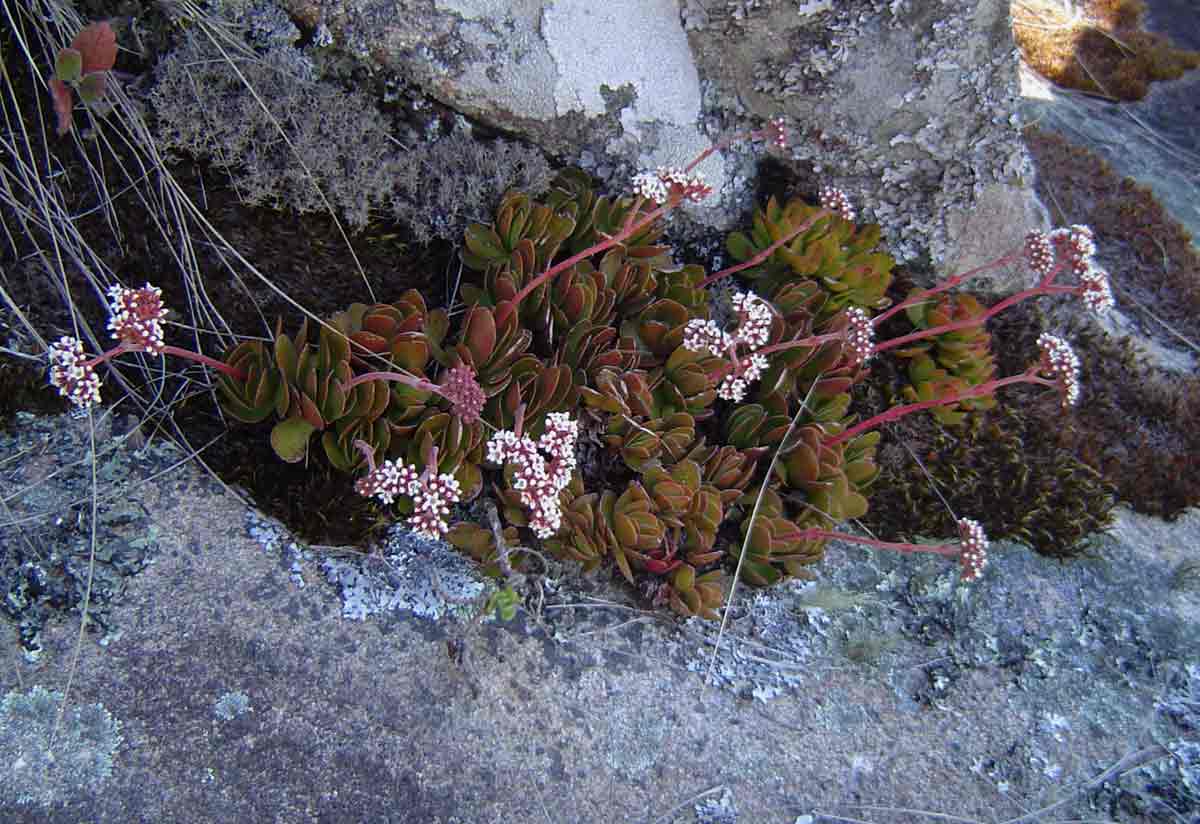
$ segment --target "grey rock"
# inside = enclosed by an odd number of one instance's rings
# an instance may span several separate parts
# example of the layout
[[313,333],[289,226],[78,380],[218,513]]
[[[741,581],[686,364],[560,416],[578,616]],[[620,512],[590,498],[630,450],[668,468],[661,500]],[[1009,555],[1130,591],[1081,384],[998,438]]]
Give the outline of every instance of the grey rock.
[[[1016,58],[1008,26],[1008,3],[997,0],[970,2],[800,4],[764,0],[716,22],[692,40],[701,74],[721,88],[726,109],[735,97],[749,115],[761,118],[784,114],[801,134],[791,156],[810,165],[822,183],[845,189],[862,215],[883,225],[888,250],[904,261],[927,259],[944,275],[996,258],[1019,246],[1024,233],[1045,221],[1029,188],[1030,166],[1014,115],[1017,105]],[[1012,284],[1002,272],[983,287],[1004,290]],[[711,18],[730,3],[705,2]]]
[[9,692],[0,703],[0,751],[5,752],[5,777],[0,783],[0,804],[51,806],[95,794],[112,773],[115,755],[123,739],[119,733],[121,726],[100,703],[63,708],[64,694],[36,685],[27,693]]
[[[1040,558],[1017,544],[994,544],[992,563],[978,585],[963,587],[945,558],[899,556],[835,542],[819,571],[822,581],[737,594],[726,628],[648,613],[608,577],[561,576],[530,589],[516,621],[473,627],[445,608],[436,623],[404,610],[381,611],[361,621],[344,618],[346,585],[326,586],[319,571],[332,550],[307,547],[210,482],[201,470],[164,454],[143,459],[157,482],[136,488],[136,502],[161,529],[158,561],[135,575],[110,611],[124,633],[106,647],[85,640],[76,659],[77,619],[48,621],[41,662],[28,663],[12,645],[3,648],[0,689],[22,696],[51,695],[73,678],[70,707],[93,708],[80,716],[78,744],[62,754],[97,767],[47,808],[22,800],[43,794],[44,776],[3,775],[0,817],[7,821],[252,820],[607,821],[809,821],[845,802],[969,817],[1016,817],[1062,796],[1059,817],[1096,818],[1131,809],[1185,821],[1196,814],[1199,597],[1179,573],[1200,541],[1200,512],[1167,524],[1122,510],[1112,531],[1094,540],[1090,557],[1066,563]],[[433,568],[446,586],[447,563],[399,533],[383,554],[409,551],[417,572],[377,579],[379,590],[399,592]],[[1132,752],[1141,753],[1142,770],[1118,769],[1103,786],[1087,783]],[[63,419],[48,419],[48,454],[67,460],[52,433],[71,434]],[[849,640],[885,638],[870,656],[849,656]],[[301,587],[290,571],[297,562],[308,585]],[[119,500],[102,498],[100,520]]]
[[1022,107],[1025,118],[1099,154],[1121,175],[1133,178],[1153,191],[1156,197],[1178,222],[1184,225],[1192,236],[1194,246],[1200,251],[1200,105],[1200,71],[1193,71],[1178,80],[1152,84],[1148,96],[1141,101],[1115,104],[1077,92],[1056,89],[1026,70],[1021,76],[1027,91]]

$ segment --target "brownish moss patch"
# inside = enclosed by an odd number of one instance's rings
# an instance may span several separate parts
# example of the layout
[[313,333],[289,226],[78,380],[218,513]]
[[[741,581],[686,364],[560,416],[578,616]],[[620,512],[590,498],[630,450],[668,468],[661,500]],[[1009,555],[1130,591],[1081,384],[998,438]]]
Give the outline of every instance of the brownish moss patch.
[[1145,332],[1174,347],[1181,342],[1159,322],[1144,314],[1148,310],[1192,343],[1200,340],[1200,260],[1188,231],[1166,211],[1149,189],[1116,173],[1108,163],[1092,151],[1072,144],[1058,135],[1031,127],[1025,131],[1026,143],[1039,173],[1035,191],[1051,211],[1052,222],[1059,226],[1080,223],[1090,225],[1097,235],[1100,262],[1108,269],[1117,300],[1123,311],[1141,318]]
[[1084,0],[1082,16],[1072,20],[1060,0],[1012,0],[1011,11],[1013,34],[1027,64],[1057,85],[1123,101],[1141,100],[1147,94],[1151,81],[1177,79],[1186,71],[1200,67],[1200,53],[1175,48],[1166,37],[1138,29],[1146,8],[1143,0]]

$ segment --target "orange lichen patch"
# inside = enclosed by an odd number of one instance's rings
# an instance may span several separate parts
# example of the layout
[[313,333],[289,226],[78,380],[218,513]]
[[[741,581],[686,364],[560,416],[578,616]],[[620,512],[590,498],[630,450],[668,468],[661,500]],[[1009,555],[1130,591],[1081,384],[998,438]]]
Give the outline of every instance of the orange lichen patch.
[[1152,81],[1178,78],[1187,70],[1200,67],[1200,53],[1174,48],[1166,37],[1138,30],[1145,8],[1144,0],[1080,0],[1078,13],[1073,15],[1062,0],[1012,0],[1011,15],[1014,37],[1028,66],[1058,85],[1124,101],[1143,99]]

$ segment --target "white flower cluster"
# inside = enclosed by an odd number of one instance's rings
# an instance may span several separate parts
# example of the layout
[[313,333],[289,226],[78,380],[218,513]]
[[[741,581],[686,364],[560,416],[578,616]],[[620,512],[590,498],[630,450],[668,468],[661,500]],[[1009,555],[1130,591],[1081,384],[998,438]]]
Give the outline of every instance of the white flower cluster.
[[1045,279],[1059,261],[1079,277],[1078,294],[1090,311],[1102,316],[1112,308],[1114,304],[1108,273],[1096,265],[1093,259],[1096,249],[1093,232],[1088,226],[1074,225],[1070,227],[1056,229],[1048,234],[1038,231],[1031,232],[1026,238],[1025,249],[1026,260],[1031,269]]
[[724,356],[735,343],[734,337],[719,328],[716,323],[710,320],[692,319],[685,327],[682,346],[691,351],[708,353],[717,356]]
[[863,364],[871,358],[874,352],[874,325],[865,311],[857,307],[851,307],[846,310],[848,324],[845,332],[846,338],[846,345],[849,350],[851,361],[855,364]]
[[767,366],[767,358],[762,355],[755,354],[747,358],[741,359],[739,363],[740,372],[736,371],[725,377],[718,388],[718,397],[735,402],[740,402],[745,397],[746,391],[751,384],[759,379]]
[[700,202],[711,194],[712,189],[699,174],[686,172],[675,167],[660,167],[653,172],[641,172],[633,178],[632,187],[635,194],[657,204],[666,203],[674,194],[681,200],[690,200],[694,202]]
[[744,344],[753,351],[767,344],[773,315],[770,305],[752,292],[740,292],[734,294],[731,300],[732,306],[739,316],[739,325],[735,335],[736,340]]
[[961,547],[959,558],[961,567],[961,581],[970,582],[979,578],[988,562],[987,551],[989,544],[985,532],[979,523],[971,519],[962,518],[956,522],[960,537]]
[[1079,379],[1080,361],[1068,343],[1059,337],[1044,332],[1037,340],[1041,353],[1040,371],[1047,373],[1059,382],[1063,395],[1064,406],[1073,406],[1078,400],[1080,393],[1080,383]]
[[412,498],[415,510],[407,525],[415,532],[432,539],[440,539],[448,530],[447,518],[451,506],[461,499],[461,489],[457,480],[450,474],[438,474],[431,468],[420,474],[414,467],[399,460],[386,460],[356,483],[356,491],[363,496],[376,498],[386,505],[390,505],[398,495],[406,495]]
[[847,195],[843,190],[834,187],[822,186],[819,193],[819,200],[821,207],[836,212],[847,221],[854,222],[856,218],[856,214]]
[[685,327],[682,344],[685,349],[728,358],[739,343],[749,350],[747,357],[736,356],[734,370],[722,379],[717,391],[718,397],[735,402],[741,401],[750,385],[761,377],[767,366],[767,357],[753,353],[768,343],[773,310],[769,304],[751,292],[737,292],[732,299],[732,305],[739,317],[738,325],[733,335],[723,331],[712,321],[693,319]]
[[519,492],[522,504],[530,511],[529,527],[541,538],[550,538],[560,529],[562,516],[558,494],[569,482],[576,464],[575,449],[578,433],[578,424],[565,412],[548,414],[544,434],[536,441],[507,430],[498,431],[490,440],[487,449],[487,461],[500,465],[514,464],[513,489]]
[[88,358],[84,353],[82,343],[77,339],[65,336],[57,342],[51,345],[48,352],[50,371],[49,381],[60,393],[78,407],[85,408],[100,401],[100,380]]
[[110,300],[108,329],[112,331],[114,339],[124,343],[144,347],[145,351],[154,355],[162,355],[164,344],[162,324],[168,313],[161,300],[161,290],[146,282],[144,287],[136,290],[117,285],[110,287],[108,293]]

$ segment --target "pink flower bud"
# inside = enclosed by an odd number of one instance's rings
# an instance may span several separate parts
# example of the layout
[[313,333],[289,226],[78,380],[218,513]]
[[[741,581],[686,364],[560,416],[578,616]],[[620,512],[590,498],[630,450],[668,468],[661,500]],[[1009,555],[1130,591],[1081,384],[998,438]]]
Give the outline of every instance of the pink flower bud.
[[1108,274],[1103,270],[1091,265],[1080,277],[1080,295],[1086,306],[1097,315],[1103,315],[1112,309],[1114,302],[1109,282]]
[[164,344],[162,324],[168,313],[161,300],[161,290],[147,283],[143,288],[136,290],[117,285],[108,288],[110,317],[108,327],[113,333],[113,338],[122,343],[143,347],[149,354],[162,355]]
[[764,137],[777,149],[784,152],[788,147],[788,139],[786,122],[782,116],[770,119],[764,129]]
[[1049,236],[1059,258],[1063,261],[1078,275],[1082,275],[1091,265],[1092,257],[1096,250],[1093,231],[1088,227],[1081,225],[1074,225],[1068,228],[1055,229]]
[[454,413],[465,423],[469,424],[479,420],[486,400],[486,396],[476,379],[474,371],[467,365],[458,365],[446,371],[439,389],[440,394],[451,402]]
[[957,527],[960,535],[961,549],[959,557],[961,568],[961,580],[965,582],[971,582],[979,578],[988,562],[987,549],[989,544],[983,529],[979,523],[973,520],[964,518],[957,521]]
[[833,187],[823,186],[820,191],[819,200],[821,207],[839,213],[845,220],[852,222],[856,219],[856,214],[847,195],[843,190]]
[[82,343],[75,338],[64,336],[57,342],[51,345],[48,352],[50,367],[49,383],[58,389],[61,395],[80,408],[86,408],[100,401],[100,381],[83,350]]
[[1030,232],[1026,237],[1024,249],[1025,258],[1031,269],[1040,276],[1044,277],[1053,269],[1055,262],[1055,252],[1049,236],[1044,232],[1036,230]]
[[874,326],[865,311],[857,307],[846,308],[847,325],[845,330],[847,354],[852,366],[864,363],[872,357],[874,349]]
[[1037,340],[1042,354],[1038,370],[1058,381],[1063,397],[1063,407],[1072,406],[1077,402],[1080,394],[1080,383],[1079,379],[1080,363],[1069,344],[1060,338],[1043,332]]

